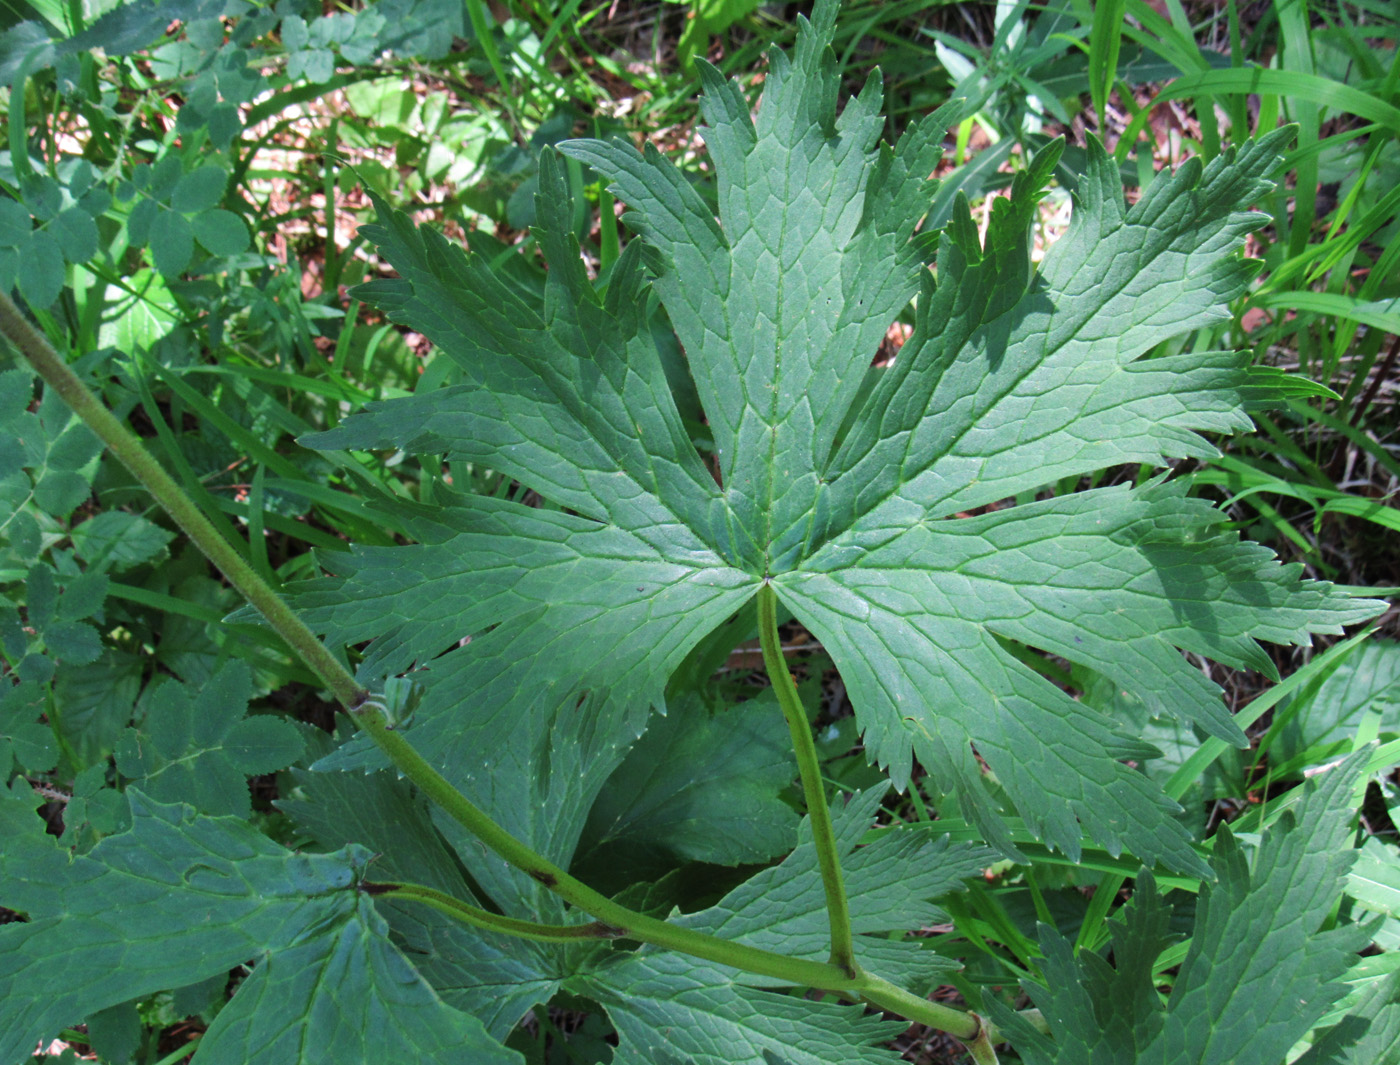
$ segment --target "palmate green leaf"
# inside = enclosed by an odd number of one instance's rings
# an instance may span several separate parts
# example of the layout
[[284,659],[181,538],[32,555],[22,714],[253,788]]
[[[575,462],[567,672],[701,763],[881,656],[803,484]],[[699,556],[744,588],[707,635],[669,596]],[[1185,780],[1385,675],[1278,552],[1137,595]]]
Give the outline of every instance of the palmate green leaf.
[[[1232,1065],[1276,1065],[1348,990],[1341,978],[1371,937],[1366,927],[1349,923],[1324,931],[1356,852],[1350,848],[1351,796],[1367,757],[1364,751],[1312,781],[1298,810],[1289,810],[1264,835],[1255,854],[1248,857],[1226,826],[1216,838],[1215,864],[1219,880],[1203,887],[1190,946],[1165,1006],[1154,987],[1154,962],[1171,937],[1167,935],[1168,912],[1149,873],[1140,877],[1132,900],[1113,923],[1113,966],[1092,952],[1075,958],[1069,942],[1051,928],[1041,928],[1045,982],[1025,985],[1048,1023],[1054,1040],[1044,1038],[1003,1008],[993,1008],[993,1018],[1005,1026],[1028,1065],[1194,1065],[1201,1062],[1228,1062]],[[1352,1024],[1333,1038],[1357,1037],[1365,1027]]]
[[[1261,398],[1240,354],[1203,352],[1143,358],[1159,342],[1222,319],[1255,270],[1236,254],[1246,234],[1267,220],[1247,207],[1265,193],[1287,130],[1159,177],[1127,208],[1115,167],[1092,141],[1071,230],[1033,268],[1028,231],[1058,149],[1043,150],[996,205],[983,243],[962,200],[939,237],[917,232],[951,110],[917,123],[893,147],[878,146],[880,89],[874,80],[838,114],[832,3],[819,3],[790,60],[775,52],[756,120],[737,86],[706,70],[706,139],[717,177],[719,216],[659,153],[613,142],[569,141],[559,150],[606,176],[637,233],[601,287],[588,282],[579,254],[561,165],[547,152],[540,169],[539,243],[550,266],[542,311],[487,264],[383,207],[369,234],[401,277],[366,285],[361,297],[431,338],[458,367],[463,384],[372,407],[308,443],[327,448],[407,447],[502,472],[559,509],[452,495],[416,519],[419,544],[326,559],[339,578],[309,589],[301,604],[334,642],[372,642],[361,671],[366,680],[430,663],[413,739],[449,778],[480,798],[496,733],[544,713],[581,713],[626,744],[686,652],[768,583],[838,665],[870,752],[903,786],[917,759],[992,841],[1015,854],[982,775],[981,756],[1032,832],[1074,857],[1086,834],[1110,850],[1205,872],[1161,789],[1126,764],[1152,749],[1025,666],[1002,642],[1012,639],[1098,671],[1149,706],[1242,745],[1215,686],[1183,658],[1181,648],[1236,666],[1272,670],[1256,639],[1295,643],[1373,615],[1383,604],[1353,600],[1222,529],[1223,515],[1171,483],[1101,489],[995,508],[1010,497],[1109,466],[1215,454],[1200,432],[1247,428],[1244,404]],[[716,444],[719,484],[685,434],[647,322],[656,297],[676,328]],[[869,363],[888,324],[916,297],[916,328],[891,368],[872,372]]]
[[[695,959],[645,947],[640,952],[602,957],[592,970],[569,980],[565,987],[602,1003],[620,1034],[617,1063],[693,1062],[699,1065],[765,1065],[773,1059],[799,1065],[827,1065],[832,1062],[897,1063],[899,1055],[883,1046],[903,1029],[852,1007],[808,1001],[763,990],[782,984]],[[845,872],[858,961],[921,994],[956,967],[944,958],[911,942],[888,940],[877,933],[911,929],[948,918],[929,900],[963,888],[963,880],[978,875],[993,856],[984,847],[889,833],[867,846],[857,847],[883,797],[878,790],[853,797],[845,808],[834,812],[834,825]],[[829,933],[821,878],[808,822],[804,821],[801,842],[785,861],[754,876],[707,910],[671,918],[675,923],[754,946],[814,960],[827,958]]]
[[334,1060],[512,1063],[521,1060],[488,1037],[479,1021],[444,1004],[389,941],[383,920],[359,888],[370,853],[356,846],[328,856],[292,854],[238,819],[200,817],[187,805],[164,806],[129,790],[132,828],[102,841],[86,856],[75,858],[47,834],[30,801],[16,794],[0,802],[0,904],[28,915],[28,921],[0,927],[0,1063],[26,1061],[36,1042],[100,1010],[165,989],[182,987],[254,960],[254,970],[201,1041],[196,1061],[245,1065],[283,1065]]

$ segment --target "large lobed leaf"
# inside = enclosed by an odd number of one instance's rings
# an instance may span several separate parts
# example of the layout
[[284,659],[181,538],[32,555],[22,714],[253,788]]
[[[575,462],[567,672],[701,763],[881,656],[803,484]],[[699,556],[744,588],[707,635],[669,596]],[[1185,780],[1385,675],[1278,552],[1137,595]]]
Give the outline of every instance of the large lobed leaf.
[[130,789],[131,829],[103,840],[87,855],[74,858],[45,831],[32,802],[18,794],[0,796],[0,904],[27,915],[28,920],[0,926],[0,1063],[26,1061],[39,1039],[114,1005],[223,974],[251,960],[255,966],[199,1043],[198,1065],[406,1060],[447,1064],[465,1060],[504,1065],[521,1060],[488,1037],[479,1020],[446,1005],[389,941],[387,927],[360,886],[370,854],[360,846],[321,856],[290,853],[235,817],[200,817],[187,805],[162,805]]
[[[1216,453],[1200,432],[1246,429],[1245,403],[1261,399],[1241,356],[1213,351],[1144,358],[1160,342],[1222,319],[1255,270],[1238,256],[1287,130],[1157,177],[1130,208],[1104,150],[1091,139],[1071,230],[1033,267],[1028,232],[1059,149],[1043,149],[995,206],[984,242],[960,199],[942,235],[918,233],[951,111],[918,122],[892,147],[876,144],[882,120],[876,79],[838,114],[831,3],[819,3],[790,60],[775,52],[756,119],[736,86],[705,70],[705,135],[716,173],[719,217],[671,163],[618,142],[568,141],[559,150],[606,176],[638,234],[601,285],[589,284],[578,252],[561,164],[547,154],[540,175],[538,239],[550,266],[542,309],[487,264],[380,204],[380,224],[366,230],[401,276],[367,285],[361,296],[431,338],[458,367],[461,385],[372,406],[314,442],[317,446],[425,449],[502,472],[562,510],[460,495],[417,519],[418,544],[326,559],[339,577],[307,590],[301,604],[334,641],[372,642],[361,673],[367,680],[431,662],[413,740],[452,781],[506,822],[521,822],[519,785],[506,781],[525,743],[544,743],[554,714],[585,714],[599,767],[634,738],[682,657],[768,581],[839,666],[870,752],[902,787],[917,759],[992,841],[1014,855],[978,756],[1036,835],[1075,857],[1085,834],[1109,848],[1198,873],[1205,871],[1160,789],[1126,763],[1153,753],[1119,724],[1066,695],[1006,648],[1012,640],[1089,667],[1149,705],[1232,743],[1244,743],[1212,683],[1182,657],[1183,648],[1235,666],[1272,669],[1256,641],[1302,642],[1378,612],[1223,529],[1223,514],[1169,482],[1068,493],[1008,507],[1003,500],[1110,466]],[[684,431],[649,324],[655,298],[674,324],[714,438],[719,484]],[[879,338],[913,298],[916,328],[891,367],[870,369]]]
[[[449,1004],[480,1017],[492,1035],[505,1039],[527,1009],[547,1002],[560,989],[595,1000],[606,1008],[620,1034],[619,1060],[765,1064],[765,1053],[794,1054],[793,1062],[895,1062],[894,1054],[880,1046],[900,1030],[853,1007],[804,1001],[773,992],[782,982],[656,949],[620,950],[607,943],[544,944],[483,932],[421,907],[400,907],[390,902],[385,915],[413,964]],[[833,813],[861,962],[921,995],[946,978],[957,966],[917,941],[890,940],[886,935],[948,920],[934,900],[963,889],[965,880],[979,875],[994,856],[986,847],[892,831],[861,847],[884,792],[880,788],[857,796]],[[384,852],[375,875],[419,882],[469,900],[474,894],[406,786],[388,773],[298,773],[303,798],[278,804],[326,847],[355,840]],[[670,917],[676,924],[811,961],[827,958],[829,930],[822,880],[808,822],[802,823],[797,845],[780,864],[759,872],[703,911]],[[718,776],[707,785],[712,794],[723,784]]]

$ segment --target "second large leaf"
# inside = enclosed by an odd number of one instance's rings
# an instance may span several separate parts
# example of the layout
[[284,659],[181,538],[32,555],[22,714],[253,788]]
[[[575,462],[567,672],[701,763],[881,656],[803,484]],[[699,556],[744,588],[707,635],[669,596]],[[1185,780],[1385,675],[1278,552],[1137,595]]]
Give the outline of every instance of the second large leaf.
[[[942,234],[920,233],[951,112],[933,114],[884,146],[878,80],[839,109],[830,3],[801,26],[793,56],[774,52],[756,116],[736,85],[705,69],[705,138],[716,179],[719,214],[660,153],[610,141],[567,141],[559,150],[607,177],[638,234],[602,285],[590,282],[579,256],[561,164],[549,155],[541,166],[538,239],[550,266],[542,304],[490,265],[387,209],[370,233],[401,278],[367,285],[361,296],[432,339],[457,364],[463,384],[372,407],[315,442],[323,447],[411,447],[502,471],[554,508],[463,495],[416,521],[417,547],[364,549],[331,563],[342,576],[302,600],[333,639],[374,642],[362,673],[394,673],[433,660],[413,739],[453,782],[511,823],[523,798],[500,791],[510,765],[544,764],[521,749],[562,706],[592,716],[601,774],[633,738],[683,656],[766,583],[827,649],[842,674],[870,753],[903,786],[916,759],[996,844],[1011,844],[984,774],[989,770],[1033,833],[1075,857],[1085,837],[1179,869],[1203,869],[1160,789],[1126,763],[1151,750],[1029,668],[1010,646],[1025,645],[1094,669],[1162,712],[1242,744],[1216,688],[1180,654],[1185,649],[1237,667],[1270,668],[1255,639],[1299,643],[1377,612],[1223,529],[1224,514],[1166,481],[1054,495],[1038,489],[1112,466],[1215,454],[1202,432],[1248,429],[1244,401],[1260,398],[1242,356],[1217,351],[1146,357],[1161,342],[1220,320],[1256,269],[1238,253],[1288,132],[1274,132],[1203,165],[1195,159],[1156,179],[1128,209],[1115,168],[1092,140],[1070,230],[1033,266],[1028,235],[1059,149],[1044,148],[995,204],[983,239],[961,199]],[[654,299],[673,323],[714,439],[714,470],[697,453],[679,415],[653,334]],[[882,336],[912,300],[917,324],[892,366],[870,369]],[[581,826],[555,827],[535,844],[565,859]]]

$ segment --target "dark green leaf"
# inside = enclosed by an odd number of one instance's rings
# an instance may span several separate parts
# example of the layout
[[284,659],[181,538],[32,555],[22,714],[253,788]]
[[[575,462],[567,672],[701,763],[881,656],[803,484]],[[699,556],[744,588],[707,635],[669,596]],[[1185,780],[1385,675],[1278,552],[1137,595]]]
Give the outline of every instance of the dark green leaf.
[[797,820],[791,808],[778,797],[794,777],[788,730],[776,701],[770,694],[713,715],[695,698],[672,704],[666,718],[654,718],[641,739],[607,783],[591,811],[584,831],[582,868],[607,877],[610,884],[638,881],[662,875],[681,860],[735,864],[763,862],[792,848]]
[[80,52],[100,47],[109,55],[126,55],[140,50],[164,36],[166,29],[176,22],[186,23],[216,18],[223,13],[227,5],[225,0],[135,0],[109,11],[84,31],[64,42],[65,50]]
[[22,558],[32,559],[38,556],[41,546],[41,531],[34,517],[24,510],[12,513],[4,532],[17,555]]
[[[821,3],[791,57],[775,55],[755,120],[741,89],[704,66],[706,139],[717,178],[719,216],[670,162],[621,142],[571,141],[559,150],[605,175],[649,248],[628,245],[600,296],[580,261],[564,169],[549,151],[540,160],[537,241],[550,265],[542,311],[484,262],[379,205],[380,224],[366,230],[401,277],[368,284],[357,294],[438,343],[463,383],[369,408],[311,443],[329,447],[425,447],[514,479],[561,510],[458,497],[414,528],[420,547],[364,550],[329,562],[343,580],[303,600],[334,643],[370,642],[365,675],[398,673],[435,656],[415,731],[456,784],[470,773],[462,721],[568,705],[586,694],[633,729],[685,653],[768,583],[835,660],[863,731],[865,748],[903,786],[917,760],[987,837],[1015,856],[999,803],[1007,799],[1035,835],[1076,858],[1085,838],[1196,874],[1205,868],[1161,788],[1128,764],[1154,752],[1123,727],[1064,693],[1007,649],[1013,641],[1095,670],[1163,713],[1238,745],[1245,742],[1212,684],[1179,650],[1269,672],[1273,667],[1256,640],[1296,643],[1376,614],[1382,603],[1354,600],[1221,529],[1224,513],[1164,483],[1078,492],[1002,507],[1000,501],[1115,465],[1215,454],[1202,433],[1246,429],[1244,358],[1211,352],[1145,357],[1161,342],[1224,319],[1256,269],[1235,253],[1267,217],[1248,208],[1266,194],[1287,129],[1157,178],[1129,209],[1116,168],[1094,141],[1070,231],[1034,266],[1028,237],[1060,147],[1041,149],[994,205],[984,240],[962,201],[938,241],[917,232],[952,110],[916,122],[893,148],[882,145],[878,78],[839,111],[832,5]],[[718,451],[720,486],[697,454],[677,410],[644,310],[654,290],[679,334]],[[880,338],[915,296],[915,328],[895,363],[864,388]]]
[[1320,1037],[1308,1051],[1297,1059],[1294,1065],[1400,1065],[1400,977],[1393,975],[1387,978],[1368,981],[1349,995],[1347,1015]]
[[62,620],[79,620],[93,616],[100,610],[107,594],[109,579],[104,575],[96,573],[83,573],[64,578],[64,590],[57,605],[56,616]]
[[313,84],[319,84],[328,81],[335,73],[335,54],[325,48],[309,48],[290,54],[288,61],[287,70],[289,77],[304,78]]
[[126,1002],[101,1010],[86,1019],[90,1045],[101,1055],[103,1061],[116,1065],[126,1065],[139,1048],[144,1034],[141,1019],[134,1002]]
[[46,230],[33,230],[26,246],[20,249],[21,267],[17,272],[17,281],[21,292],[29,302],[37,307],[46,308],[57,298],[63,287],[65,276],[63,252],[58,240]]
[[54,218],[61,208],[63,200],[62,188],[55,179],[46,174],[31,174],[21,180],[21,193],[25,204],[33,215],[41,222],[46,222]]
[[27,208],[15,201],[4,197],[0,202],[0,246],[25,246],[33,229],[31,215]]
[[1375,640],[1361,647],[1324,680],[1314,692],[1302,695],[1288,710],[1288,723],[1281,732],[1276,750],[1280,759],[1292,759],[1312,747],[1321,754],[1328,751],[1331,744],[1349,743],[1368,718],[1373,719],[1376,732],[1400,733],[1400,643],[1389,640]]
[[[608,951],[606,946],[585,944],[566,948],[484,933],[421,907],[386,907],[386,915],[422,974],[450,1004],[479,1018],[494,1037],[505,1038],[530,1008],[548,1002],[569,975],[591,954]],[[457,856],[451,853],[432,824],[426,805],[415,799],[405,784],[389,772],[371,774],[327,772],[293,772],[305,799],[279,802],[279,806],[325,847],[358,842],[383,855],[374,868],[375,878],[398,879],[423,884],[467,900],[474,898],[462,877]],[[480,853],[474,845],[468,854]]]
[[194,235],[190,222],[182,215],[173,210],[161,209],[155,217],[151,225],[149,243],[156,267],[165,277],[173,277],[182,273],[188,264],[194,249]]
[[389,942],[383,921],[358,887],[371,854],[358,847],[326,855],[291,854],[236,819],[199,817],[186,806],[162,806],[131,790],[132,828],[101,841],[88,856],[74,858],[51,838],[22,793],[0,803],[0,903],[28,915],[29,921],[0,926],[0,1061],[19,1063],[42,1037],[121,1002],[210,977],[255,958],[258,965],[200,1043],[199,1054],[210,1062],[243,1065],[311,1065],[328,1060],[518,1063],[520,1059],[489,1039],[478,1021],[443,1004]]
[[63,431],[50,447],[46,461],[49,468],[61,470],[79,470],[102,452],[104,445],[92,430],[80,422],[76,422]]
[[0,681],[0,775],[7,779],[13,764],[33,773],[40,773],[54,768],[58,759],[58,751],[51,728],[38,720],[47,711],[43,688],[35,682],[24,682],[14,685]]
[[[767,993],[757,988],[781,984],[694,959],[644,948],[641,952],[604,959],[593,971],[565,985],[604,1004],[621,1038],[616,1062],[639,1063],[657,1060],[658,1048],[666,1048],[660,1060],[727,1065],[765,1065],[772,1057],[802,1065],[826,1065],[830,1062],[896,1062],[896,1055],[879,1047],[901,1029],[851,1008]],[[874,933],[917,927],[943,917],[929,899],[960,889],[963,879],[977,875],[992,855],[985,848],[928,841],[923,836],[887,834],[872,845],[857,848],[879,803],[878,791],[854,798],[834,818],[856,933]],[[686,926],[793,956],[824,960],[830,947],[822,883],[807,821],[798,847],[783,863],[754,877],[707,910],[673,919]],[[924,992],[929,984],[948,974],[948,963],[915,943],[857,934],[857,957],[873,969]]]
[[89,497],[91,490],[88,480],[78,472],[61,470],[47,470],[34,487],[35,500],[44,511],[56,517],[65,517]]
[[48,226],[48,230],[57,238],[65,258],[70,262],[77,263],[85,262],[97,253],[98,233],[94,217],[81,207],[74,206],[60,212]]
[[179,179],[172,193],[170,203],[176,212],[192,213],[216,207],[223,197],[228,178],[228,173],[218,166],[206,165],[186,173]]
[[171,532],[138,515],[116,510],[103,512],[74,527],[71,533],[75,554],[91,568],[117,573],[163,557],[173,536]]
[[1189,949],[1165,1006],[1154,988],[1153,965],[1167,941],[1167,913],[1149,873],[1139,878],[1133,900],[1113,923],[1113,968],[1097,955],[1074,956],[1069,942],[1052,929],[1041,927],[1045,984],[1026,982],[1026,988],[1050,1025],[1053,1043],[997,1007],[992,1016],[1007,1027],[1029,1065],[1073,1065],[1090,1060],[1123,1065],[1174,1065],[1210,1061],[1244,1065],[1276,1065],[1347,990],[1341,978],[1371,937],[1365,927],[1350,924],[1327,928],[1334,902],[1355,854],[1350,848],[1351,797],[1367,754],[1363,752],[1307,784],[1307,797],[1266,832],[1251,860],[1225,825],[1216,842],[1217,885],[1204,885]]
[[89,625],[77,622],[60,622],[46,628],[43,633],[46,649],[66,666],[82,666],[96,661],[101,655],[102,647],[98,633]]
[[144,674],[143,660],[135,654],[107,648],[97,660],[83,666],[63,669],[54,680],[53,697],[63,732],[82,763],[89,765],[102,761],[112,752],[131,718],[140,693]]
[[299,16],[292,15],[283,19],[280,30],[283,44],[288,52],[296,52],[305,48],[311,42],[306,21]]
[[216,209],[203,212],[193,217],[191,223],[195,237],[212,255],[225,256],[237,254],[247,249],[249,242],[247,227],[242,219],[232,212]]
[[142,247],[148,243],[153,225],[161,209],[160,205],[153,199],[141,198],[132,208],[128,221],[128,237],[133,247]]

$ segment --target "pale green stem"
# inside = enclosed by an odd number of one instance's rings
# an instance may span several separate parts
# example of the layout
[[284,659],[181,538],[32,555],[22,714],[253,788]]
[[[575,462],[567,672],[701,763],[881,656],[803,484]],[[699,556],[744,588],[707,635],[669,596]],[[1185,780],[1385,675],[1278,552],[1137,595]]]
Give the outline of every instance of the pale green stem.
[[852,928],[840,860],[813,735],[794,682],[782,654],[776,623],[776,593],[767,581],[757,592],[758,623],[763,657],[769,678],[790,731],[825,893],[831,938],[831,962],[852,976],[860,972],[854,957]]
[[857,994],[871,1004],[915,1022],[947,1032],[969,1046],[985,1033],[984,1022],[977,1014],[944,1005],[916,995],[874,974],[862,972]]
[[563,942],[620,938],[621,930],[599,922],[568,926],[543,924],[500,915],[467,903],[443,892],[419,884],[373,882],[367,881],[360,884],[360,889],[373,897],[413,901],[426,905],[472,926],[521,938],[544,942]]
[[835,965],[799,959],[715,937],[631,911],[597,892],[514,838],[457,790],[392,727],[377,702],[365,701],[350,711],[400,771],[449,815],[504,859],[571,904],[618,931],[617,935],[672,949],[718,963],[801,985],[835,990],[857,990],[860,982]]
[[[569,937],[630,938],[799,986],[855,993],[871,1003],[969,1042],[988,1035],[978,1016],[917,997],[874,975],[858,971],[851,956],[849,918],[812,736],[776,642],[775,598],[770,587],[761,588],[758,601],[766,662],[792,730],[830,907],[833,911],[833,959],[838,959],[842,942],[847,963],[808,961],[722,939],[639,914],[604,897],[514,838],[458,791],[390,726],[382,708],[213,526],[131,432],[88,390],[4,292],[0,292],[0,330],[170,515],[195,544],[319,677],[404,776],[498,855],[597,921],[561,932]],[[463,920],[517,936],[558,938],[558,928],[500,917],[417,885],[394,885],[391,894],[432,905]]]

